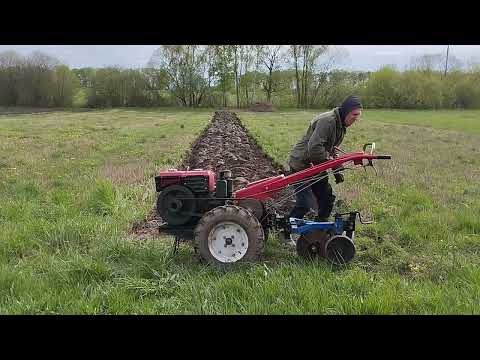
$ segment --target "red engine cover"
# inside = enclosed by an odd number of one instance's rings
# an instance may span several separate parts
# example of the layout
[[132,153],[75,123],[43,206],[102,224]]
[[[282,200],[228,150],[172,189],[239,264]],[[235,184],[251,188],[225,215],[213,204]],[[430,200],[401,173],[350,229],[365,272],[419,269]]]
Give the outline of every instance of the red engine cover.
[[182,183],[186,177],[197,176],[204,176],[208,177],[208,187],[210,192],[213,192],[215,189],[215,175],[212,171],[199,169],[185,171],[181,171],[173,169],[173,170],[162,171],[158,173],[159,180],[159,184],[162,188],[170,185]]

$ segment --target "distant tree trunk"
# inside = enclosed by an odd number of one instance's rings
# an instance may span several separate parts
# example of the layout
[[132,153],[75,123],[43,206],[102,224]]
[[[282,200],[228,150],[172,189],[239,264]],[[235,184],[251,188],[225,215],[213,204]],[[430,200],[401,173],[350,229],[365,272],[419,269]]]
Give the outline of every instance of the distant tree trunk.
[[267,81],[266,93],[267,97],[267,102],[269,102],[271,101],[272,89],[272,68],[269,68],[269,75]]
[[272,94],[274,91],[274,87],[273,70],[278,67],[282,57],[281,52],[282,45],[277,46],[267,46],[264,48],[262,56],[264,65],[268,70],[268,75],[266,87],[264,84],[264,89],[266,93],[267,97],[267,101],[271,101]]
[[239,79],[239,71],[238,52],[238,45],[234,45],[233,47],[234,53],[234,68],[235,84],[236,98],[236,102],[237,108],[240,108],[240,104]]
[[301,101],[301,105],[303,108],[305,101],[305,79],[306,67],[306,63],[305,58],[306,60],[307,45],[304,45],[303,48],[303,57],[302,76],[301,75],[302,82]]
[[261,45],[256,45],[255,48],[255,69],[253,83],[253,87],[252,102],[255,102],[256,96],[256,95],[257,75],[262,58],[263,46]]
[[319,77],[318,82],[313,93],[311,103],[310,101],[310,106],[314,106],[315,101],[317,97],[320,87],[324,84],[327,78],[327,74],[323,73],[322,73],[318,75]]
[[226,108],[227,106],[227,102],[226,93],[225,84],[222,84],[222,88],[223,102],[223,107]]
[[448,64],[449,49],[449,45],[448,44],[447,49],[446,57],[445,68],[444,77],[446,77]]
[[297,108],[300,108],[301,104],[300,91],[300,83],[298,67],[298,50],[297,45],[294,45],[292,46],[293,50],[294,64],[295,68],[296,82],[296,86],[297,104]]
[[63,104],[64,102],[64,89],[65,77],[65,73],[62,77],[62,79],[60,89],[60,95],[59,100],[60,104]]

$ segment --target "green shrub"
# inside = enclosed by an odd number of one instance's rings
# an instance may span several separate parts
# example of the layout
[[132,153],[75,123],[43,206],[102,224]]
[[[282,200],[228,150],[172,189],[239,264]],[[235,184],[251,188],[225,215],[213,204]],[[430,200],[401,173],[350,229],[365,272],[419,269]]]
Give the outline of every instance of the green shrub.
[[400,76],[398,72],[389,67],[385,67],[376,72],[372,73],[366,85],[365,94],[365,101],[368,107],[387,108],[393,108],[397,107],[398,101],[398,91]]
[[464,78],[456,85],[455,89],[456,103],[457,107],[466,108],[476,108],[480,107],[480,86],[477,82],[470,78]]

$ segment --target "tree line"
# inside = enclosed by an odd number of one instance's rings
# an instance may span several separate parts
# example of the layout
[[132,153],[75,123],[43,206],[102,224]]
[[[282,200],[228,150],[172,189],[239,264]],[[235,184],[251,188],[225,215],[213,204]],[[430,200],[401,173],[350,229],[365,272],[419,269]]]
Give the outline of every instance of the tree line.
[[27,57],[23,57],[12,51],[8,51],[0,54],[0,105],[5,106],[27,106],[50,107],[67,107],[72,106],[72,99],[78,89],[78,82],[77,78],[67,66],[63,65],[56,59],[40,52],[35,52]]
[[473,65],[466,69],[456,57],[450,56],[448,72],[443,66],[447,64],[442,54],[429,54],[413,58],[408,69],[400,71],[388,65],[374,72],[345,71],[338,68],[349,55],[341,48],[323,45],[207,45],[164,45],[155,50],[145,67],[140,69],[127,69],[116,67],[71,69],[49,55],[37,51],[26,57],[11,51],[0,53],[0,106],[68,107],[72,106],[102,108],[107,107],[145,107],[168,106],[201,107],[226,107],[247,108],[256,102],[270,102],[279,107],[318,108],[330,108],[336,106],[348,95],[353,93],[361,96],[366,107],[375,108],[437,109],[442,108],[480,108],[480,70]]

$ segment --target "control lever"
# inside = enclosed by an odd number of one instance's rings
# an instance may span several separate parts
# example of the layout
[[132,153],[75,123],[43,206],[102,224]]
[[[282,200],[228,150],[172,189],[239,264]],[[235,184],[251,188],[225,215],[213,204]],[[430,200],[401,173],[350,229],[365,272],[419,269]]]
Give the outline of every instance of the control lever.
[[375,149],[375,142],[371,142],[373,143],[368,143],[364,144],[363,148],[363,152],[366,152],[366,148],[369,146],[371,146],[370,153],[372,155]]
[[370,224],[374,222],[373,220],[369,220],[365,221],[362,219],[361,214],[358,210],[357,212],[360,223],[365,224]]

